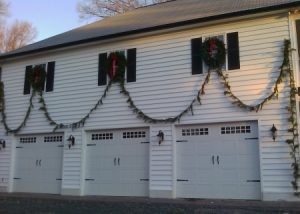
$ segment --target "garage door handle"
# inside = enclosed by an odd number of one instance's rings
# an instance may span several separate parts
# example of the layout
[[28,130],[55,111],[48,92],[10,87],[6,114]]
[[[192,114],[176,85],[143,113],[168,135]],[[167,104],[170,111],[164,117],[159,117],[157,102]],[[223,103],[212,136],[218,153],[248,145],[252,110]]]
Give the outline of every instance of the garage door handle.
[[120,165],[120,158],[118,158],[118,165]]
[[214,166],[214,156],[212,156],[212,163]]
[[217,162],[219,166],[219,156],[217,156]]
[[41,166],[41,161],[43,160],[39,160],[39,166]]
[[116,166],[116,158],[114,158],[114,166]]

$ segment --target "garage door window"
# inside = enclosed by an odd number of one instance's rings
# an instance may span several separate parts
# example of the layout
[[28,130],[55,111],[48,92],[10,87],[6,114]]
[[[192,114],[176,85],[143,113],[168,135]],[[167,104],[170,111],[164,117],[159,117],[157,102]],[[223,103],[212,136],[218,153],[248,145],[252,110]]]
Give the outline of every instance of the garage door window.
[[146,132],[142,131],[138,131],[140,132],[123,132],[123,137],[124,139],[129,138],[145,138],[146,136]]
[[36,143],[36,137],[23,137],[21,138],[20,139],[20,143]]
[[251,126],[233,126],[229,127],[221,127],[221,134],[240,134],[251,133]]
[[92,134],[92,140],[112,140],[113,138],[113,133],[99,133],[95,134]]
[[62,136],[46,136],[48,137],[44,137],[44,141],[45,143],[50,142],[62,142],[63,138]]
[[204,135],[208,135],[209,133],[208,128],[194,128],[190,129],[182,129],[182,136],[195,136]]

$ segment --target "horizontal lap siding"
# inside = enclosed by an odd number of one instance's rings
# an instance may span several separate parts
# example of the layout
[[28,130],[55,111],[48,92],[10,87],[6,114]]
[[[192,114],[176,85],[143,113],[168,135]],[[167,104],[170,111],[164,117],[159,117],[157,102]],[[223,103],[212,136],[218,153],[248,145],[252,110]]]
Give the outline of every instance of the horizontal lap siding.
[[[225,72],[229,77],[233,92],[248,104],[254,104],[269,94],[279,73],[278,69],[282,61],[282,54],[283,40],[289,38],[288,19],[280,16],[231,23],[132,40],[100,45],[95,45],[70,51],[62,51],[55,54],[36,57],[13,64],[9,63],[3,65],[3,77],[5,84],[8,122],[11,127],[15,128],[24,116],[29,97],[22,95],[25,66],[42,62],[56,61],[54,88],[53,92],[45,94],[45,99],[52,117],[59,122],[68,123],[75,122],[82,118],[97,101],[104,91],[105,86],[97,87],[97,77],[98,57],[99,53],[132,48],[137,48],[137,82],[125,84],[136,105],[150,116],[158,118],[165,118],[177,115],[186,108],[195,96],[207,73],[191,76],[190,40],[194,38],[239,31],[241,69]],[[260,119],[261,131],[261,161],[264,191],[292,191],[289,181],[291,174],[289,152],[288,146],[284,142],[287,136],[287,119],[288,115],[285,108],[287,104],[289,90],[281,86],[279,100],[273,100],[264,107],[263,111],[258,113],[245,111],[233,105],[232,100],[223,95],[224,88],[216,75],[212,74],[210,83],[206,88],[206,93],[202,98],[203,105],[195,104],[194,109],[194,115],[188,114],[182,118],[181,123],[185,124],[232,120],[236,118],[243,120],[250,118]],[[151,138],[150,185],[150,189],[168,190],[172,189],[173,169],[173,158],[171,126],[154,126],[151,130]],[[92,113],[85,127],[89,129],[97,129],[148,126],[141,120],[136,118],[135,114],[129,109],[125,98],[120,92],[119,86],[114,84],[103,101],[104,105]],[[65,151],[64,164],[64,179],[63,186],[73,188],[78,187],[79,183],[81,148],[76,146],[76,150]],[[42,112],[38,111],[39,101],[35,99],[33,113],[22,133],[51,131],[53,127],[49,126]],[[162,146],[157,145],[157,132],[162,129],[167,134],[166,143]],[[278,142],[274,143],[270,136],[269,129],[274,122],[278,129]],[[2,169],[0,164],[0,173]]]
[[11,141],[11,137],[7,136],[5,132],[2,124],[0,124],[1,130],[0,135],[1,133],[0,138],[6,141],[6,148],[1,150],[0,151],[0,192],[2,191],[6,191],[8,190],[9,182],[9,176],[10,170],[9,172],[10,166],[11,156],[12,146]]
[[[150,153],[150,190],[159,190],[172,191],[173,183],[172,179],[173,177],[173,158],[172,139],[173,141],[172,134],[172,125],[153,125],[150,130],[151,137],[150,142],[151,140]],[[159,146],[157,134],[161,130],[164,134],[164,141]]]
[[75,139],[75,144],[70,150],[67,144],[66,143],[64,148],[63,163],[63,174],[62,189],[80,189],[80,185],[81,165],[81,158],[82,138],[81,131],[75,131],[71,132],[66,132],[64,137],[66,142],[70,135],[73,135]]

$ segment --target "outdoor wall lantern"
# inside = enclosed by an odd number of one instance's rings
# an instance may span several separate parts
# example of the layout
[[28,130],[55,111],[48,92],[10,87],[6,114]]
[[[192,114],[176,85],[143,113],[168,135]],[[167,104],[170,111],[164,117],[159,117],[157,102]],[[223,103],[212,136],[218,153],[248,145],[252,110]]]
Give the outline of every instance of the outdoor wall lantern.
[[70,135],[68,139],[67,138],[68,144],[69,149],[72,148],[70,147],[75,145],[75,137],[72,135]]
[[160,130],[158,134],[157,135],[158,139],[159,137],[159,146],[162,142],[163,140],[164,142],[164,135],[163,131]]
[[4,149],[6,147],[6,143],[4,139],[0,139],[0,150]]
[[274,124],[273,125],[270,131],[271,131],[272,135],[272,138],[274,142],[277,136],[277,129]]

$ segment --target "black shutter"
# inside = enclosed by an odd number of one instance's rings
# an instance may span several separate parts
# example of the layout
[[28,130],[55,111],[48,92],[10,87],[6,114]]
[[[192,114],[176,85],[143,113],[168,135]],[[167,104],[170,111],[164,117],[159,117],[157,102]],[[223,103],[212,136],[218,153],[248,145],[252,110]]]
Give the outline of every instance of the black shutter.
[[127,82],[135,82],[136,80],[136,50],[135,48],[133,49],[128,49],[127,52]]
[[202,43],[202,38],[196,38],[191,40],[191,45],[192,69],[192,74],[202,74],[203,72],[203,65],[201,53]]
[[239,43],[238,32],[234,32],[232,33],[228,33],[227,36],[228,57],[228,70],[240,69],[240,60],[239,47]]
[[47,72],[46,87],[46,92],[48,92],[53,91],[54,81],[54,75],[55,67],[55,63],[53,60],[52,62],[48,62],[47,68]]
[[[46,80],[46,76],[45,75],[43,79],[41,79],[42,83],[41,90],[44,91],[45,87]],[[46,72],[46,64],[41,64],[40,66],[42,67],[45,72]]]
[[[122,67],[119,68],[121,73],[124,74],[125,74],[125,70],[126,70],[127,63],[126,62],[126,66]],[[119,51],[120,55],[121,53],[125,58],[125,51]],[[117,62],[117,67],[118,65],[118,60]],[[122,77],[125,78],[125,76]],[[122,69],[122,70],[121,71],[121,69]]]
[[30,75],[32,71],[32,66],[26,66],[25,73],[24,88],[23,92],[24,96],[26,94],[30,94],[31,87],[30,80],[29,82]]
[[98,71],[98,86],[106,85],[107,80],[106,63],[107,57],[107,53],[102,53],[100,54],[99,54]]

